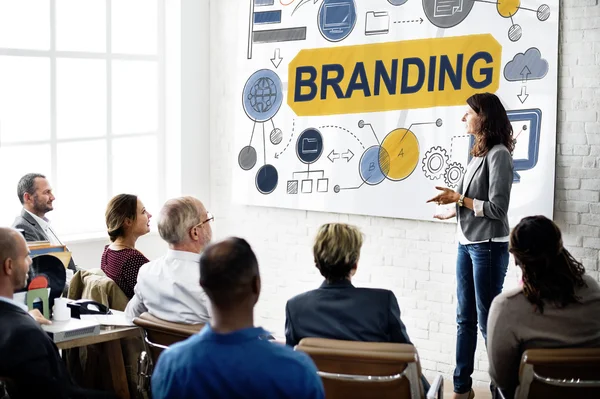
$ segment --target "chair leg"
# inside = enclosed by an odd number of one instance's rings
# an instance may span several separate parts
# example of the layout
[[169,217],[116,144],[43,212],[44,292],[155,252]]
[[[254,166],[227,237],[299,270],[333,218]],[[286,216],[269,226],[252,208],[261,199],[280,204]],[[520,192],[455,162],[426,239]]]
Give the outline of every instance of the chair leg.
[[152,366],[150,359],[146,351],[142,351],[139,358],[138,375],[137,393],[136,394],[138,399],[143,399],[149,397],[150,385],[150,378]]

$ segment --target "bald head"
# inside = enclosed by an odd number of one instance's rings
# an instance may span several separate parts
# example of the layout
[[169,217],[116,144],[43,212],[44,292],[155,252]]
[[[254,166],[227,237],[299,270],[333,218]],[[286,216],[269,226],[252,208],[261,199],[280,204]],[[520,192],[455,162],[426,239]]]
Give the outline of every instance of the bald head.
[[212,238],[212,231],[209,223],[202,223],[208,219],[206,210],[202,202],[195,198],[190,196],[186,196],[168,200],[164,205],[159,214],[158,228],[160,236],[168,243],[175,246],[188,243],[192,243],[199,247],[198,252],[206,246]]
[[26,286],[29,269],[31,262],[27,245],[21,233],[14,229],[10,228],[0,228],[0,295],[10,297],[14,291],[22,289]]
[[19,241],[24,239],[21,233],[15,229],[11,228],[0,227],[0,264],[4,265],[4,263],[7,258],[15,258],[17,253],[17,248]]
[[260,279],[257,259],[249,244],[244,239],[232,237],[209,246],[205,249],[200,260],[200,283],[209,297],[214,308],[229,309],[249,303],[253,306],[258,299],[260,288]]

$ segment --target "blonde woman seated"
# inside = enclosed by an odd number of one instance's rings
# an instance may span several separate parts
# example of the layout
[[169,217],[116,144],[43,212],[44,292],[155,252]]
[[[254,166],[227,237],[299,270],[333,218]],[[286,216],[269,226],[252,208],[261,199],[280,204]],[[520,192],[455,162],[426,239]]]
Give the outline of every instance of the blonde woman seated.
[[535,348],[600,347],[600,287],[594,279],[585,273],[584,267],[564,248],[559,228],[550,220],[543,216],[526,217],[515,227],[510,237],[510,251],[514,256],[516,265],[522,269],[523,283],[521,287],[506,291],[496,297],[492,303],[488,320],[488,352],[491,377],[495,384],[505,392],[507,397],[513,397],[517,388],[520,362],[524,350]]
[[135,248],[136,240],[150,231],[149,222],[152,216],[146,209],[141,201],[135,195],[125,194],[120,194],[111,199],[107,207],[105,216],[108,233],[112,244],[106,246],[101,259],[101,270],[117,284],[130,300],[133,296],[139,270],[149,260]]
[[[405,327],[400,318],[400,311],[397,299],[391,290],[354,287],[351,281],[357,270],[363,239],[362,233],[354,226],[338,223],[332,223],[321,226],[317,234],[313,249],[315,264],[325,280],[318,289],[301,294],[289,300],[286,305],[286,320],[285,324],[286,344],[292,346],[297,345],[302,338],[313,337],[366,342],[386,342],[411,344]],[[426,393],[429,389],[429,383],[422,377],[423,386]]]
[[405,327],[400,318],[400,310],[396,297],[391,291],[383,289],[358,288],[353,286],[351,280],[357,270],[363,238],[362,234],[356,227],[344,224],[334,223],[321,226],[317,234],[313,249],[315,264],[325,279],[319,288],[296,296],[287,302],[285,331],[287,344],[295,347],[303,337],[315,337],[368,342],[383,342],[410,343]]

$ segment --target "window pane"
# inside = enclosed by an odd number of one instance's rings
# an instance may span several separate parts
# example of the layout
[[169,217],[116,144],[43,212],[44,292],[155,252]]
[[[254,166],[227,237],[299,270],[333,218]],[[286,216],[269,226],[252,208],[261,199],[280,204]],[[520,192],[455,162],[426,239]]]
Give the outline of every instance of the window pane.
[[104,212],[106,207],[107,173],[106,140],[89,141],[66,143],[59,143],[57,147],[57,177],[54,182],[56,199],[55,208],[51,217],[53,225],[61,235],[76,234],[105,231]]
[[157,131],[158,97],[157,91],[158,83],[157,63],[140,61],[113,61],[112,66],[112,125],[114,134],[147,133]]
[[25,49],[46,50],[50,50],[50,0],[2,0],[0,3],[0,47]]
[[0,143],[49,139],[51,130],[50,115],[50,60],[41,58],[8,56],[0,56]]
[[19,213],[22,207],[17,195],[17,185],[20,178],[27,173],[40,173],[45,175],[51,179],[50,175],[51,171],[51,151],[49,143],[48,145],[36,145],[18,146],[0,147],[0,187],[2,187],[2,195],[0,195],[0,226],[11,226],[15,218]]
[[157,148],[157,139],[155,135],[150,136],[114,139],[112,149],[113,183],[113,195],[124,193],[134,194],[137,195],[151,214],[156,215],[159,209],[158,198],[158,182],[162,177],[159,173],[158,169]]
[[56,0],[56,42],[57,50],[62,51],[106,52],[106,0]]
[[157,0],[119,0],[111,2],[111,10],[112,18],[111,22],[112,34],[112,53],[118,53],[141,54],[157,54]]
[[106,136],[107,117],[106,112],[106,62],[102,60],[57,59],[57,138],[89,137]]

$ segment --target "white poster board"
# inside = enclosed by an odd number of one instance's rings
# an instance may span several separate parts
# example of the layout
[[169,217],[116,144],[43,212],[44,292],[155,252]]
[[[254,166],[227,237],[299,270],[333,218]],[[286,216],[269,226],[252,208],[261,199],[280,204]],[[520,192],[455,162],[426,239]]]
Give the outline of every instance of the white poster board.
[[495,92],[506,107],[516,141],[514,156],[515,173],[510,208],[511,225],[527,214],[553,215],[557,100],[559,0],[505,0],[498,4],[494,1],[461,0],[239,0],[248,10],[248,31],[240,39],[248,43],[245,54],[239,54],[240,67],[237,79],[241,106],[231,112],[236,120],[233,200],[243,204],[426,220],[431,220],[436,208],[424,202],[436,194],[435,185],[456,188],[467,168],[471,140],[461,119],[467,109],[466,98],[478,92]]

